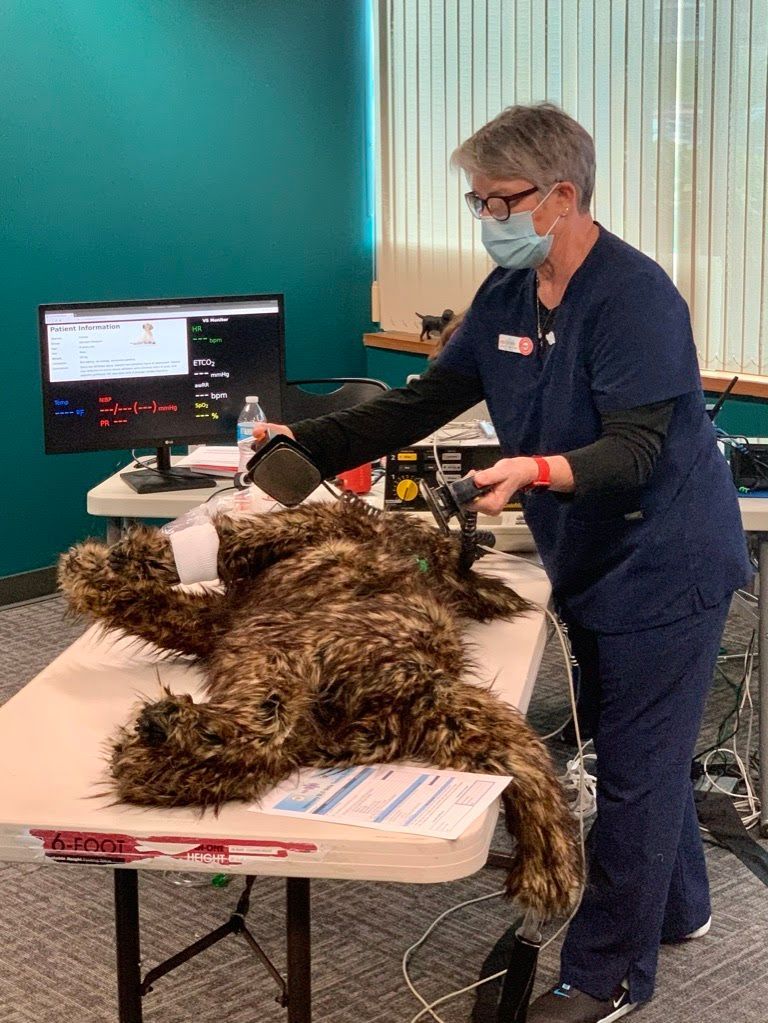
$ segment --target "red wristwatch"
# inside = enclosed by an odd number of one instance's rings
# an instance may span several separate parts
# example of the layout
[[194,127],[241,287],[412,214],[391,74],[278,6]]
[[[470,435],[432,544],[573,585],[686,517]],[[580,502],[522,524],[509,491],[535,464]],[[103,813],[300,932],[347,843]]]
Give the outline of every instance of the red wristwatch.
[[528,491],[549,489],[551,482],[551,475],[549,463],[544,457],[538,456],[529,456],[537,463],[538,469],[538,475],[529,485],[526,489]]

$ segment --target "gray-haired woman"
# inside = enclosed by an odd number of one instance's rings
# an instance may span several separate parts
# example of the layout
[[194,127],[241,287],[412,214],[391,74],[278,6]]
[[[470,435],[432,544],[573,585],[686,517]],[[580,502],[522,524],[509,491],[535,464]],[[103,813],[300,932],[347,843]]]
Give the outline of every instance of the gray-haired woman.
[[709,890],[688,772],[731,595],[751,577],[733,484],[706,415],[687,306],[659,265],[594,222],[589,212],[594,180],[594,146],[588,133],[560,109],[547,104],[508,108],[460,146],[453,161],[469,175],[468,207],[480,221],[484,245],[497,265],[479,290],[460,327],[420,380],[352,410],[274,430],[293,433],[328,475],[411,443],[485,398],[505,457],[474,479],[494,489],[476,501],[477,510],[498,514],[514,491],[522,491],[526,517],[569,629],[580,670],[580,719],[597,750],[598,815],[589,837],[589,877],[585,895],[563,943],[560,984],[531,1005],[528,1023],[609,1023],[652,997],[659,945],[705,934],[710,922]]

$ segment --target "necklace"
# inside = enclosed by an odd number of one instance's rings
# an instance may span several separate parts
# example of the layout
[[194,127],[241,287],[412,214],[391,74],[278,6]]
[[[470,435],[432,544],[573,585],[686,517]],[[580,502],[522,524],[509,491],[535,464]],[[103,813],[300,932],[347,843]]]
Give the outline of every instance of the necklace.
[[[545,347],[547,335],[552,331],[559,306],[550,309],[543,305],[538,295],[538,288],[537,286],[536,295],[537,338],[540,347]],[[542,317],[542,310],[545,311]]]

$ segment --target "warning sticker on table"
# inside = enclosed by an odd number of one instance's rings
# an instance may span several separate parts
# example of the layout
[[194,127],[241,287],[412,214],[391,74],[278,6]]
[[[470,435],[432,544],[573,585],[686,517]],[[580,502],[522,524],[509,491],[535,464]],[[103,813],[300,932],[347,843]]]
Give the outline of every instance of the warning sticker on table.
[[249,864],[261,859],[318,858],[322,852],[316,843],[278,840],[188,838],[180,836],[161,836],[139,837],[123,834],[30,828],[28,834],[41,842],[41,849],[46,857],[59,862],[75,862],[97,864],[131,863],[159,859],[189,864],[218,866],[222,867]]

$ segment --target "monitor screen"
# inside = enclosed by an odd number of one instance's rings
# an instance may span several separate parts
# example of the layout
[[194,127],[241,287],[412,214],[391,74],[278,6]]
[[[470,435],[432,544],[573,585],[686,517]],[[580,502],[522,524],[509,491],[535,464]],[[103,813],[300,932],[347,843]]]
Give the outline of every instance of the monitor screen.
[[280,422],[284,359],[282,295],[261,295],[44,305],[39,310],[46,453],[64,453],[201,443],[236,444],[236,419],[248,395],[257,395],[268,419]]

